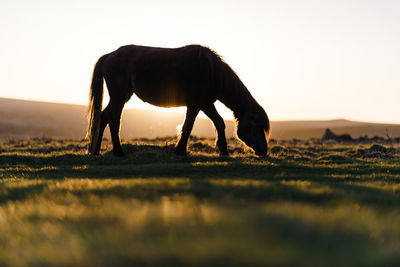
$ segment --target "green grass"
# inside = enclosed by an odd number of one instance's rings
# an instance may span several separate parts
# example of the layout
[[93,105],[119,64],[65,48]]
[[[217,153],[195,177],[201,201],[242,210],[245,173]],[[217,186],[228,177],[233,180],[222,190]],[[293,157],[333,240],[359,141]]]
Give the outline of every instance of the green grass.
[[267,265],[290,266],[376,266],[400,264],[400,174],[399,145],[345,144],[310,142],[281,142],[272,144],[270,157],[258,158],[242,150],[230,140],[232,157],[219,157],[213,148],[212,141],[206,139],[191,141],[190,157],[177,157],[171,151],[173,139],[160,139],[126,142],[123,146],[128,155],[123,158],[113,157],[107,142],[101,156],[93,157],[85,155],[85,143],[81,141],[41,139],[23,140],[11,139],[0,142],[0,266],[161,266],[263,266]]

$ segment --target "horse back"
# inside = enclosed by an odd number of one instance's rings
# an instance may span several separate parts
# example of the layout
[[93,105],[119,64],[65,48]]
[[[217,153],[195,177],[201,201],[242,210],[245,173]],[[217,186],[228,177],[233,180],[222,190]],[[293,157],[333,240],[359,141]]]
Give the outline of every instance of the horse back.
[[[120,94],[129,95],[128,99],[134,93],[144,101],[159,106],[167,107],[174,106],[184,106],[192,103],[215,102],[218,89],[214,80],[215,69],[218,65],[220,60],[219,56],[209,49],[199,45],[191,45],[178,48],[162,48],[131,45],[124,46],[109,54],[107,59],[104,74],[109,90],[117,90]],[[108,83],[112,84],[111,89]],[[109,82],[106,80],[113,80]]]

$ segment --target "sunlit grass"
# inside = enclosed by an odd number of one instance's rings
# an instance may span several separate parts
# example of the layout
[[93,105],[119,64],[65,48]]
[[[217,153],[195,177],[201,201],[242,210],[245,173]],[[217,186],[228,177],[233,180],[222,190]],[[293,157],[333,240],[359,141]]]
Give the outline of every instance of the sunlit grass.
[[[2,142],[0,150],[0,266],[85,266],[182,265],[225,266],[242,265],[358,266],[395,265],[400,262],[400,190],[400,167],[397,148],[396,153],[362,157],[357,154],[358,144],[311,145],[283,143],[284,151],[265,158],[257,158],[248,153],[235,152],[230,158],[199,150],[191,150],[190,156],[185,158],[174,156],[167,141],[160,139],[150,145],[133,142],[123,145],[128,154],[125,158],[116,158],[106,149],[100,157],[86,157],[84,143],[75,141],[38,140]],[[369,149],[372,144],[364,144],[362,149]],[[209,140],[201,140],[206,144]]]

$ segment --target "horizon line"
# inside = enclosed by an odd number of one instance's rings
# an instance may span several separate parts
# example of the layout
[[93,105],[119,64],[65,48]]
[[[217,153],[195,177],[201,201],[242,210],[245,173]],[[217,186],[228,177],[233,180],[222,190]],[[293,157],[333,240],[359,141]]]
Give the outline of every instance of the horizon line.
[[[304,118],[288,119],[270,120],[274,123],[285,122],[311,122],[332,121],[344,121],[360,123],[371,124],[383,124],[396,125],[400,125],[400,122],[384,121],[373,121],[355,120],[344,118],[336,117],[338,118],[314,118],[310,119]],[[65,105],[80,106],[84,107],[87,105],[78,103],[64,102],[55,101],[36,99],[30,99],[22,98],[6,97],[0,96],[0,99],[15,101],[35,102],[37,103],[56,104]],[[142,108],[129,107],[124,109],[125,111],[130,110],[136,110],[156,112],[164,112],[160,110],[154,110]],[[157,108],[163,109],[167,112],[172,113],[176,113],[180,114],[185,115],[178,111],[174,110],[167,110],[172,108],[164,107],[153,106]],[[226,121],[234,121],[231,119],[223,118]],[[185,108],[185,106],[180,107],[173,107],[176,108]],[[207,118],[209,117],[204,117]]]

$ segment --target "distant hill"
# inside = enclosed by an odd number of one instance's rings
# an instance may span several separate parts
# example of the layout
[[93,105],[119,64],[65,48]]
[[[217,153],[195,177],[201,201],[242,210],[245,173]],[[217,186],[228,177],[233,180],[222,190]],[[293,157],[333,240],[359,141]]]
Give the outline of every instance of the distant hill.
[[[0,138],[14,137],[23,138],[47,136],[47,137],[80,139],[85,137],[85,132],[87,127],[86,106],[80,105],[63,104],[21,100],[0,98]],[[394,137],[400,136],[400,124],[384,124],[357,122],[342,120],[330,120],[326,121],[272,121],[272,138],[279,139],[306,139],[312,137],[321,137],[327,127],[337,134],[348,133],[355,137],[367,135],[371,136],[386,136],[387,132]],[[127,139],[144,137],[151,138],[176,135],[178,125],[182,124],[184,118],[183,114],[171,112],[153,111],[133,109],[126,109],[123,114],[121,126],[121,137]],[[214,129],[210,120],[197,117],[192,135],[208,137],[214,136]],[[227,137],[233,137],[235,127],[234,122],[227,120],[226,125],[226,131]],[[108,129],[105,136],[109,137]]]
[[279,139],[289,139],[293,138],[302,139],[307,139],[313,137],[321,138],[327,128],[330,128],[335,134],[343,134],[348,133],[354,138],[367,135],[367,136],[372,137],[376,136],[387,137],[387,134],[392,137],[400,137],[400,124],[371,123],[352,121],[341,119],[336,120],[306,121],[278,121],[272,122],[272,138]]
[[[47,136],[57,138],[69,138],[80,139],[85,137],[87,126],[87,106],[19,100],[0,98],[0,138],[9,137],[18,137],[22,138],[43,136]],[[184,115],[179,113],[133,109],[126,109],[123,113],[121,125],[121,138],[137,138],[142,137],[153,138],[161,136],[172,136],[177,134],[177,126],[183,123]],[[211,121],[207,119],[197,118],[193,130],[193,134],[199,136],[214,136],[214,130]],[[227,127],[226,131],[228,136],[233,136],[234,124],[231,120],[226,122]],[[110,137],[108,129],[106,129],[105,136]]]

